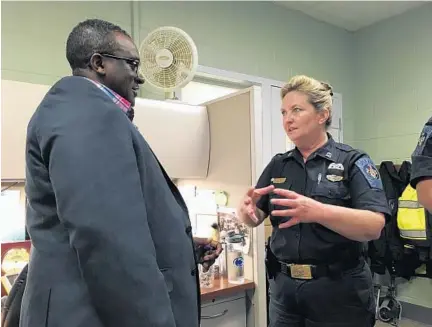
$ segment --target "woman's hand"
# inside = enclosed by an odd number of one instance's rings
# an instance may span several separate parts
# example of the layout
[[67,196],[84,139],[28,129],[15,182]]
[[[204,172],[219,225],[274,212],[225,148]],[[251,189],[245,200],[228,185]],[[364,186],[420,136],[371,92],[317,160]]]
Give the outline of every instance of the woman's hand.
[[323,209],[322,203],[305,196],[299,194],[295,192],[283,189],[276,189],[272,192],[284,198],[278,199],[272,199],[271,203],[276,205],[288,207],[287,209],[279,210],[273,210],[271,214],[274,216],[291,217],[289,221],[282,223],[277,227],[282,228],[288,228],[300,223],[311,223],[316,221]]
[[260,198],[264,195],[268,194],[274,190],[274,185],[270,185],[261,189],[250,188],[246,194],[240,206],[239,211],[240,216],[245,216],[247,217],[256,224],[259,224],[260,219],[257,215],[257,209],[256,204]]

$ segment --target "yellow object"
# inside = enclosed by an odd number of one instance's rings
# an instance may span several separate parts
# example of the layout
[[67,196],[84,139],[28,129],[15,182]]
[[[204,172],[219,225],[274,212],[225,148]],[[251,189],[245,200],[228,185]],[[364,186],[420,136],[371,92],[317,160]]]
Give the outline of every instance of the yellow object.
[[417,193],[415,189],[408,185],[405,189],[402,195],[399,199],[399,204],[397,216],[397,222],[398,228],[400,232],[400,236],[405,239],[419,241],[426,241],[427,239],[426,219],[427,219],[425,210],[423,206],[418,202]]
[[217,225],[216,223],[211,226],[212,228],[212,230],[211,235],[209,239],[209,243],[214,246],[218,244],[220,239],[220,235],[218,223]]

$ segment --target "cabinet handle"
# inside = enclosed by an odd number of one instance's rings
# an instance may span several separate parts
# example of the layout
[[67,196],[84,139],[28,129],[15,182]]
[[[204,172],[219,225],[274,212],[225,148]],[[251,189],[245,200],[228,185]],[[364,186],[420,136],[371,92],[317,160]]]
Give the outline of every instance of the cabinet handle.
[[221,317],[228,313],[228,309],[226,309],[222,312],[214,315],[208,316],[201,316],[202,319],[212,319],[216,318]]

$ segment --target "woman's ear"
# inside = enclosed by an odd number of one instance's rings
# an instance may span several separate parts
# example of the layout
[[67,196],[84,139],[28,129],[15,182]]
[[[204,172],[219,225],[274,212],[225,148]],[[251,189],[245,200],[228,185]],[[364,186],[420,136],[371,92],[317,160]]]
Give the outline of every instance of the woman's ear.
[[319,123],[321,124],[325,124],[328,120],[330,117],[330,111],[326,108],[324,109],[320,112],[320,116]]

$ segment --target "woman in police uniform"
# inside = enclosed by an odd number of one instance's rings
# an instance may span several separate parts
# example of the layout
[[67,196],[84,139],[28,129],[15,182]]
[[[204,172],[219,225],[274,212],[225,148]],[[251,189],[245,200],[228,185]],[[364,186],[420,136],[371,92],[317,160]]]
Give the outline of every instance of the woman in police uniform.
[[336,143],[327,131],[331,123],[332,99],[332,90],[329,85],[306,76],[295,76],[281,90],[282,104],[281,113],[285,131],[295,145],[295,149],[275,156],[264,170],[256,186],[248,191],[238,209],[240,220],[253,227],[258,225],[269,215],[273,229],[266,260],[270,286],[269,318],[271,327],[312,326],[326,327],[330,326],[359,327],[374,325],[375,304],[371,272],[362,257],[363,243],[379,237],[389,211],[378,171],[368,155],[345,144]]

